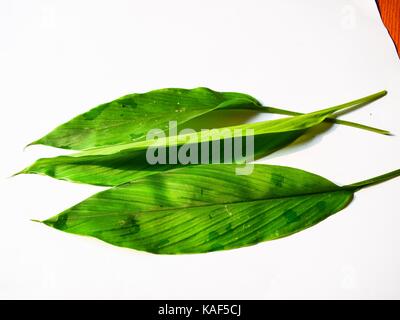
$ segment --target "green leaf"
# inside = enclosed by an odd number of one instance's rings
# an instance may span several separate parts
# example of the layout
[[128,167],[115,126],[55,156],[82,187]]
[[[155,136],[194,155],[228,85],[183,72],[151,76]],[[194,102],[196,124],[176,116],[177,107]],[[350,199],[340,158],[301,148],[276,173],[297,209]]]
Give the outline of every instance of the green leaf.
[[[300,115],[298,113],[278,108],[264,107],[254,98],[246,94],[231,92],[218,92],[205,88],[187,89],[169,88],[156,90],[141,94],[131,94],[101,105],[86,112],[61,125],[43,137],[31,143],[30,145],[40,144],[67,149],[82,150],[102,146],[126,143],[145,140],[146,135],[149,130],[155,128],[163,129],[173,120],[180,126],[192,119],[216,110],[227,109],[241,109],[290,115]],[[387,135],[387,131],[341,120],[329,119],[327,121],[346,125]],[[370,96],[350,102],[354,106],[373,101],[385,95],[387,91],[383,91]]]
[[[183,135],[163,139],[139,141],[131,143],[95,148],[68,156],[40,159],[19,173],[33,173],[47,175],[59,179],[83,183],[108,186],[115,186],[148,175],[176,167],[176,165],[150,165],[146,158],[146,152],[149,147],[164,147],[181,145],[189,141],[207,142],[219,138],[205,139],[200,132]],[[240,129],[244,135],[247,129],[253,129],[255,137],[255,150],[254,158],[259,158],[269,154],[285,146],[298,138],[308,129],[319,124],[335,112],[340,110],[354,107],[354,102],[345,104],[303,115],[230,127],[230,130]]]
[[363,182],[341,187],[320,176],[297,169],[270,165],[254,165],[254,170],[251,175],[235,175],[238,165],[200,165],[191,167],[185,167],[146,177],[130,183],[101,192],[43,222],[52,227],[70,233],[95,237],[113,245],[160,254],[200,253],[238,248],[291,235],[314,225],[346,207],[351,202],[354,192],[364,187],[399,176],[400,170]]
[[226,92],[218,92],[205,88],[188,89],[168,88],[140,94],[131,94],[101,105],[86,112],[61,125],[45,136],[31,143],[30,145],[41,144],[67,149],[81,150],[101,146],[144,140],[148,131],[154,128],[165,128],[171,119],[181,124],[216,109],[255,109],[261,106],[257,100],[246,94]]
[[[237,130],[245,131],[246,129],[250,129],[254,130],[254,135],[256,135],[294,131],[307,129],[319,124],[327,118],[331,116],[336,112],[354,107],[353,103],[347,103],[342,105],[336,106],[305,114],[279,119],[239,125],[219,129],[215,129],[220,131],[228,129],[232,131]],[[95,155],[109,155],[114,153],[123,151],[144,150],[149,147],[160,146],[172,146],[185,144],[189,141],[196,140],[198,143],[219,140],[217,135],[210,138],[203,138],[201,132],[196,132],[194,133],[177,135],[176,137],[168,137],[157,139],[144,140],[122,144],[115,144],[108,146],[94,148],[72,155],[75,157],[81,157]],[[158,128],[154,124],[151,128]]]
[[[149,164],[146,157],[146,150],[134,151],[119,152],[114,154],[103,156],[96,155],[92,156],[80,157],[62,156],[51,158],[43,158],[38,160],[33,164],[20,172],[18,173],[33,174],[39,174],[66,181],[103,186],[115,186],[146,176],[173,169],[182,165],[178,164]],[[305,130],[301,130],[283,133],[269,134],[256,136],[254,140],[254,158],[258,159],[274,152],[289,144],[303,134]],[[211,155],[209,162],[212,163]]]

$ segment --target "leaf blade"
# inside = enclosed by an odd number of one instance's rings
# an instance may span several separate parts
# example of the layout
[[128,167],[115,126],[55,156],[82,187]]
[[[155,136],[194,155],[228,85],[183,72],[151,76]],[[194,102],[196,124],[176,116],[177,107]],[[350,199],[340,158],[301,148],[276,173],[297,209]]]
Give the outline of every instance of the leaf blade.
[[[117,186],[146,176],[173,169],[182,166],[181,164],[149,164],[146,157],[146,151],[140,150],[124,154],[119,153],[103,156],[72,157],[62,156],[51,158],[43,158],[38,160],[33,164],[19,173],[32,174],[38,174],[72,182],[103,186]],[[254,142],[254,160],[264,157],[289,144],[302,135],[305,131],[294,131],[283,134],[273,134],[256,136]],[[208,159],[212,164],[212,155]],[[198,145],[199,149],[202,148]]]
[[102,146],[143,140],[150,129],[155,128],[164,128],[169,121],[173,120],[181,124],[216,109],[229,108],[233,109],[238,108],[251,109],[261,105],[258,101],[249,95],[231,92],[219,92],[206,88],[201,87],[193,89],[170,88],[155,90],[140,94],[130,94],[96,107],[82,114],[59,126],[43,137],[28,145],[41,144],[65,149],[82,150]]
[[343,208],[351,201],[353,191],[342,189],[328,180],[316,175],[297,169],[277,166],[255,165],[255,170],[251,176],[235,176],[235,165],[207,165],[188,168],[182,168],[144,178],[123,186],[113,188],[97,194],[56,216],[44,221],[47,225],[67,232],[92,236],[115,245],[156,253],[170,254],[185,253],[197,253],[236,248],[275,239],[295,233],[315,224]]
[[[77,116],[56,128],[41,138],[27,145],[41,144],[65,149],[82,150],[110,145],[144,140],[147,132],[153,128],[165,128],[169,121],[176,121],[181,125],[193,119],[220,109],[233,109],[254,110],[260,112],[268,112],[289,115],[301,115],[296,112],[269,107],[264,107],[256,99],[249,95],[235,92],[219,92],[203,87],[192,89],[170,88],[155,90],[140,94],[130,94],[101,105]],[[388,131],[342,120],[327,118],[326,121],[358,128],[386,135],[390,134]],[[347,105],[360,106],[386,95],[386,91],[382,91],[375,94],[349,102]]]

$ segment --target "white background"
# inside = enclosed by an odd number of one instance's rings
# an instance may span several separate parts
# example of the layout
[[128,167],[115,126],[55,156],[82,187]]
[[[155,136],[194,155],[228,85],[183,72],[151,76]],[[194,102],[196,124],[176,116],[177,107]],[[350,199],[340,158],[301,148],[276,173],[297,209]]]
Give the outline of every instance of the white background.
[[[398,136],[386,137],[338,125],[312,140],[274,155],[262,162],[288,165],[312,171],[341,184],[353,183],[400,167],[400,64],[392,42],[380,19],[374,1],[317,0],[255,1],[210,0],[196,1],[44,1],[0,0],[0,64],[1,148],[0,298],[188,298],[264,299],[273,298],[400,298],[400,230],[399,179],[361,191],[349,207],[312,228],[287,238],[242,249],[198,255],[158,256],[110,246],[97,240],[66,234],[28,220],[47,218],[84,199],[102,188],[58,181],[47,177],[30,175],[7,178],[40,157],[64,153],[47,147],[31,147],[23,152],[23,147],[60,124],[96,105],[132,92],[143,92],[158,88],[207,86],[216,90],[237,91],[251,94],[266,104],[306,112],[344,102],[386,89],[390,94],[378,101],[343,118],[391,130]],[[265,115],[254,120],[270,118]]]

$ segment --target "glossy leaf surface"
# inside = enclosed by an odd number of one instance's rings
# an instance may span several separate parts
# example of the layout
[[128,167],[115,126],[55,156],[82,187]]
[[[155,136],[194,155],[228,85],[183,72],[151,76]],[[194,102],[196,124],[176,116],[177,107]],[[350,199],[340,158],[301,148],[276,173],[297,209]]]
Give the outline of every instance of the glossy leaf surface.
[[237,248],[287,236],[305,229],[314,225],[346,207],[352,199],[354,192],[366,186],[382,182],[400,175],[400,169],[379,177],[351,185],[340,187],[324,178],[298,169],[268,165],[254,165],[254,172],[250,175],[236,176],[237,165],[200,165],[191,167],[185,167],[146,177],[127,184],[98,193],[73,207],[43,222],[48,225],[66,232],[95,237],[114,245],[161,254],[200,253]]
[[148,131],[154,128],[165,129],[171,120],[181,124],[216,109],[228,108],[233,109],[254,109],[261,106],[257,100],[246,94],[225,92],[218,92],[205,88],[188,89],[168,88],[140,94],[131,94],[101,105],[86,112],[61,125],[45,136],[30,144],[42,144],[66,149],[81,150],[100,146],[132,142],[144,140]]
[[[154,128],[166,129],[170,121],[175,121],[180,126],[191,120],[216,110],[227,109],[231,110],[235,109],[254,110],[261,112],[266,112],[290,115],[299,115],[299,113],[278,108],[264,107],[254,98],[246,94],[233,92],[219,92],[206,88],[185,89],[175,88],[167,88],[144,93],[127,95],[94,108],[59,126],[43,137],[31,143],[30,145],[41,144],[65,149],[82,150],[109,145],[120,144],[144,140],[148,131]],[[387,131],[342,120],[327,119],[332,122],[371,131],[382,134],[388,134]],[[357,106],[377,99],[385,95],[387,91],[383,91],[370,96],[352,101],[348,105]]]

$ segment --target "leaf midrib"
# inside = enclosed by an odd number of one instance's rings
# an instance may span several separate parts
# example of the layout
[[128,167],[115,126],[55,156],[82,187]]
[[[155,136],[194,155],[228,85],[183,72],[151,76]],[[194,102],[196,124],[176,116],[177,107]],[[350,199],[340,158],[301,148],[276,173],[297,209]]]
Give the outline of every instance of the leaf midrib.
[[[157,209],[143,210],[132,213],[133,214],[139,214],[156,212],[172,210],[176,209],[177,210],[208,207],[222,205],[236,204],[243,203],[251,203],[261,201],[273,200],[289,198],[300,197],[310,195],[314,195],[328,193],[332,193],[342,191],[348,191],[353,193],[352,189],[344,189],[343,187],[337,186],[337,188],[335,189],[316,192],[302,193],[294,195],[286,196],[273,197],[264,199],[258,199],[243,201],[236,201],[224,203],[219,203],[200,205],[187,206],[177,207],[161,207]],[[108,213],[106,214],[83,216],[81,215],[77,218],[95,218],[99,217],[116,215],[120,215],[122,213]],[[106,200],[127,202],[129,200],[115,199],[94,198],[91,200]],[[69,217],[70,219],[75,217]],[[107,192],[107,190],[103,192]]]

